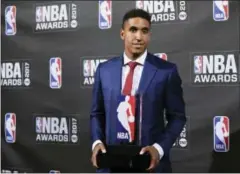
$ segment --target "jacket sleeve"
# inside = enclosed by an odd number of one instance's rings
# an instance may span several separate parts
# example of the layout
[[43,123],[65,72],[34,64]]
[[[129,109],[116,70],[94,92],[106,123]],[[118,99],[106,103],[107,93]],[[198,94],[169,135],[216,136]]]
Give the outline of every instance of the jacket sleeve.
[[183,97],[183,91],[181,86],[182,82],[178,72],[175,64],[174,67],[171,72],[168,78],[168,80],[164,101],[166,112],[166,118],[168,123],[167,124],[163,133],[159,138],[157,143],[163,148],[164,153],[168,154],[173,145],[177,138],[180,134],[186,122],[185,107],[185,103]]
[[100,63],[97,68],[95,75],[95,79],[93,87],[92,96],[92,101],[90,115],[90,124],[91,138],[92,144],[97,140],[101,140],[103,143],[105,139],[105,134],[104,136],[105,130],[105,115],[104,102],[102,89],[100,73],[101,69],[101,63]]

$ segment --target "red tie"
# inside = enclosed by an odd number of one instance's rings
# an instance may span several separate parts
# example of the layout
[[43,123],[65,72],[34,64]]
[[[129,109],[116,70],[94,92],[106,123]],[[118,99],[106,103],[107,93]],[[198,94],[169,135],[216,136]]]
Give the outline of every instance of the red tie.
[[130,70],[126,79],[123,91],[124,96],[125,95],[131,95],[131,94],[133,79],[134,70],[136,66],[138,63],[136,62],[129,62],[128,65],[130,68]]
[[[131,95],[132,86],[133,82],[133,78],[134,70],[136,66],[139,63],[135,62],[129,62],[128,65],[130,68],[130,70],[126,79],[123,91],[124,96],[125,95]],[[133,104],[133,108],[132,109],[133,114],[132,116],[134,117],[133,120],[131,119],[130,118],[131,115],[130,114],[129,110],[127,110],[128,119],[128,123],[130,127],[131,134],[130,136],[132,137],[131,142],[134,140],[135,135],[135,110],[134,112],[135,107],[134,106],[136,104]],[[131,101],[128,102],[131,103]],[[129,121],[131,120],[132,120],[133,121]]]

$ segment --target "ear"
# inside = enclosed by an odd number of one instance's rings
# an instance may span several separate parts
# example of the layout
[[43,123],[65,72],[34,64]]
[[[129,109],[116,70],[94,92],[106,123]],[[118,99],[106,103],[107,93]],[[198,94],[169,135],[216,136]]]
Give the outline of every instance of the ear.
[[120,36],[123,41],[124,39],[124,31],[121,27],[120,34]]

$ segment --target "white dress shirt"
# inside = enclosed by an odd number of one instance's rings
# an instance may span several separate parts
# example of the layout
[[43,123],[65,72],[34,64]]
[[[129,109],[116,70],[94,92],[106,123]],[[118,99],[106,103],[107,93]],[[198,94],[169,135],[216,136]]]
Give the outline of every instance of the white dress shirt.
[[[134,70],[133,77],[133,82],[132,86],[131,95],[135,95],[139,86],[140,81],[143,69],[143,67],[145,60],[147,56],[147,49],[140,57],[135,60],[138,64],[135,68]],[[128,58],[126,54],[124,52],[124,57],[123,55],[124,61],[124,66],[122,68],[122,90],[123,90],[127,76],[130,70],[130,67],[126,64],[128,63],[132,61],[132,60]],[[164,153],[164,152],[162,148],[159,144],[155,143],[153,145],[157,150],[159,152],[160,160],[163,157]],[[102,143],[100,140],[97,140],[93,143],[92,148],[93,150],[94,148],[97,144]]]

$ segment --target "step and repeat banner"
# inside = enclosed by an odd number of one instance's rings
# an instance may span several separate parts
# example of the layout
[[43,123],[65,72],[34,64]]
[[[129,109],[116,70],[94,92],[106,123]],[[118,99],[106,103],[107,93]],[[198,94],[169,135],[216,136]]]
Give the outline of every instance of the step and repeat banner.
[[240,6],[238,1],[160,1],[106,1],[2,1],[1,35],[2,41],[1,48],[2,52],[1,61],[1,134],[2,138],[1,145],[1,172],[10,172],[79,173],[96,171],[90,164],[91,153],[89,117],[94,76],[98,64],[123,53],[123,41],[119,38],[123,15],[132,8],[141,8],[151,13],[152,29],[152,38],[148,51],[155,54],[160,58],[177,64],[183,83],[184,95],[188,120],[182,132],[173,146],[171,153],[173,172],[240,172],[239,158],[240,150],[240,93],[239,54]]

